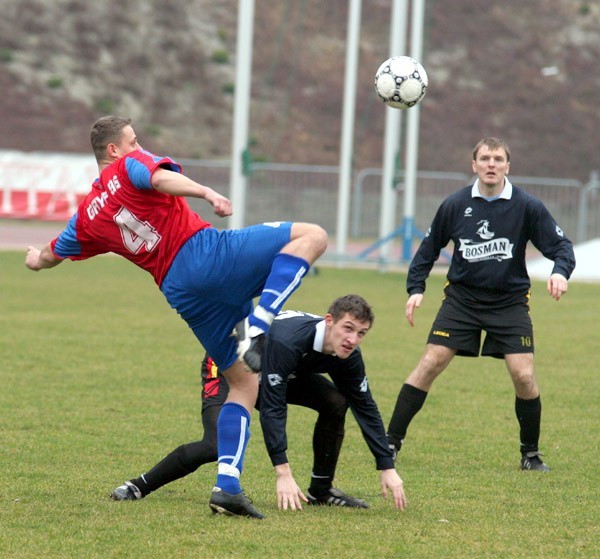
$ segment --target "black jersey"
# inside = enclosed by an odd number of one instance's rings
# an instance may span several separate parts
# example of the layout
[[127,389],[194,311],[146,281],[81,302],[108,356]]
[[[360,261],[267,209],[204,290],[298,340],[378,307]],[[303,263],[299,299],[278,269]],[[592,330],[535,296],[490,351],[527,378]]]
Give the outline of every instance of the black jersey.
[[530,281],[526,266],[526,247],[529,240],[547,258],[554,262],[553,273],[560,273],[568,280],[575,266],[573,246],[544,205],[539,199],[514,186],[506,179],[505,187],[499,198],[489,201],[481,197],[476,184],[464,188],[449,196],[440,206],[428,231],[410,265],[407,280],[407,290],[410,295],[424,292],[426,280],[442,249],[452,242],[454,246],[453,256],[447,276],[450,286],[462,297],[477,302],[509,303],[526,296],[530,288]]
[[322,353],[323,337],[325,323],[323,317],[294,311],[287,311],[279,314],[272,324],[267,338],[262,360],[261,386],[259,393],[260,418],[267,449],[274,466],[288,462],[286,455],[287,445],[286,426],[287,414],[286,393],[288,379],[293,375],[298,376],[311,374],[328,373],[338,390],[345,396],[376,462],[377,469],[389,469],[394,467],[392,454],[388,446],[386,432],[379,411],[370,391],[361,352],[359,347],[346,359]]

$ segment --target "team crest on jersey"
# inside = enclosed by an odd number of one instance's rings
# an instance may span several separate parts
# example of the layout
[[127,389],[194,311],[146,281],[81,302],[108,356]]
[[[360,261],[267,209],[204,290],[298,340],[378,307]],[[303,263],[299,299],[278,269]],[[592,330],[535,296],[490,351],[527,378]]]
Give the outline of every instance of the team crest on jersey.
[[464,259],[470,262],[477,262],[487,260],[496,260],[500,261],[513,258],[513,244],[506,238],[495,238],[495,233],[490,230],[490,224],[488,220],[481,220],[476,224],[479,226],[476,232],[484,242],[475,242],[471,240],[460,239],[459,251],[461,252]]
[[477,229],[477,233],[483,240],[488,240],[492,239],[495,235],[496,234],[490,231],[489,230],[489,221],[485,220],[482,220],[477,223],[481,226]]
[[366,375],[360,385],[360,389],[359,387],[360,392],[367,392],[368,388],[368,381]]
[[270,385],[272,386],[276,386],[282,383],[282,377],[278,374],[268,374],[268,380]]

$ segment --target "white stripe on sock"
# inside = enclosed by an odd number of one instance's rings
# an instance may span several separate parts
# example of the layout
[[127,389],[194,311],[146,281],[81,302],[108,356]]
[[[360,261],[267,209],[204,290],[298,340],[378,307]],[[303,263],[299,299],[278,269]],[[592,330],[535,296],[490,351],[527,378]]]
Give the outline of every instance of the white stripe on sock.
[[[240,418],[240,436],[237,450],[235,455],[224,455],[219,457],[218,462],[218,473],[238,478],[240,477],[240,470],[237,466],[241,461],[243,457],[243,453],[245,446],[248,420],[243,414]],[[231,463],[222,462],[224,460],[231,460]]]
[[232,465],[237,467],[243,457],[244,450],[246,441],[246,435],[248,420],[246,416],[242,415],[240,419],[240,437],[237,451],[233,461]]
[[276,309],[282,305],[296,288],[307,271],[307,267],[301,266],[297,272],[293,280],[287,287],[275,300],[271,306],[271,308]]
[[222,462],[218,462],[218,475],[225,475],[239,479],[240,477],[240,473],[239,469],[235,467],[230,464]]
[[269,325],[274,321],[275,314],[270,312],[262,306],[259,305],[254,309],[253,314],[256,318]]

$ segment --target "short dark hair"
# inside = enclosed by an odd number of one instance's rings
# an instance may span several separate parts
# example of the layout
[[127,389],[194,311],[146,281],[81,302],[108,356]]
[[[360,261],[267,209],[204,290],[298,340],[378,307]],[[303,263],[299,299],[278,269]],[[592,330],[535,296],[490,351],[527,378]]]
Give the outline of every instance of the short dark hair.
[[495,137],[486,137],[479,141],[475,147],[473,151],[473,161],[477,160],[477,155],[480,148],[485,145],[492,150],[500,149],[504,149],[508,163],[510,160],[510,149],[507,143],[503,140],[499,138]]
[[339,320],[344,314],[348,313],[361,322],[368,322],[372,326],[375,318],[372,308],[365,299],[358,295],[354,294],[349,294],[337,298],[329,307],[328,313],[332,315],[334,321]]
[[91,146],[97,161],[99,162],[103,160],[106,154],[106,147],[111,143],[117,143],[120,139],[124,128],[132,123],[132,119],[124,118],[112,115],[102,117],[95,122],[92,126],[90,134]]

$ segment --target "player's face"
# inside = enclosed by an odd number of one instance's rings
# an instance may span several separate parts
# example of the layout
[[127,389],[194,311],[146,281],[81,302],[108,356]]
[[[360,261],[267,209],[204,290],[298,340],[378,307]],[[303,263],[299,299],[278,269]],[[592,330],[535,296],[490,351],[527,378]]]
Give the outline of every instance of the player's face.
[[324,345],[324,353],[332,353],[341,359],[347,358],[358,346],[372,325],[368,322],[362,322],[347,312],[335,322],[331,314],[325,315],[326,327]]
[[126,125],[123,129],[121,137],[119,141],[115,145],[115,155],[120,158],[136,150],[141,148],[138,142],[137,137],[133,129],[130,125]]
[[476,158],[472,163],[473,172],[477,174],[479,181],[490,190],[503,188],[504,184],[504,180],[509,171],[510,163],[508,162],[506,153],[503,148],[495,149],[491,149],[484,144],[478,151]]

